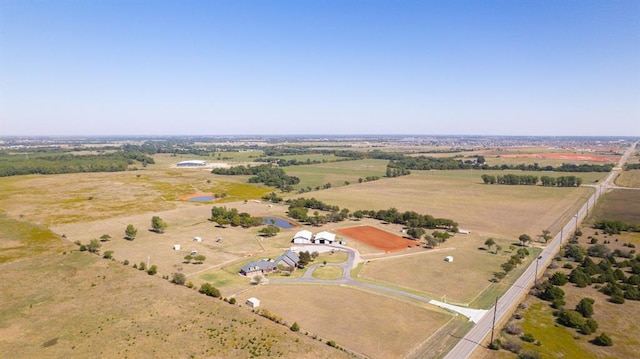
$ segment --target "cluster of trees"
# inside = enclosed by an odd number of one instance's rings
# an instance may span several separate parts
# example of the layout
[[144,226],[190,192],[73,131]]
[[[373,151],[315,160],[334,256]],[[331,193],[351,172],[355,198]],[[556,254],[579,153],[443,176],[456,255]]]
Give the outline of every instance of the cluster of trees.
[[193,255],[189,254],[184,257],[184,263],[202,264],[206,259],[206,256],[202,254],[197,254]]
[[236,208],[227,209],[226,207],[218,207],[214,206],[211,211],[211,216],[210,221],[215,222],[222,227],[229,225],[236,227],[236,226],[240,226],[246,228],[263,225],[262,219],[257,217],[253,217],[248,213],[244,212],[240,213]]
[[564,187],[579,187],[582,183],[582,178],[574,176],[561,176],[556,178],[548,176],[542,176],[540,178],[542,186],[553,187],[551,186]]
[[365,217],[373,218],[390,223],[401,224],[409,228],[426,228],[430,229],[441,228],[453,232],[458,232],[458,223],[450,219],[442,218],[436,218],[427,214],[422,214],[412,211],[399,212],[397,209],[392,207],[386,210],[380,210],[376,211],[370,210],[359,210],[354,212],[353,216],[359,219]]
[[152,219],[152,231],[156,232],[157,233],[164,233],[164,232],[168,226],[168,224],[162,220],[159,216],[153,216]]
[[494,272],[494,281],[499,281],[504,278],[507,274],[521,264],[523,259],[530,255],[530,252],[525,248],[520,248],[516,253],[510,257],[508,261],[502,264],[501,266],[503,270],[502,272]]
[[283,200],[283,198],[279,196],[274,192],[272,192],[262,197],[263,200],[268,201],[275,203],[281,203]]
[[268,186],[276,187],[284,191],[291,191],[294,185],[298,184],[301,180],[297,177],[293,176],[289,176],[280,168],[269,165],[251,166],[244,167],[244,165],[227,168],[214,168],[211,173],[225,175],[249,175],[254,176],[248,179],[248,183],[263,183]]
[[267,226],[263,228],[258,231],[262,236],[268,237],[272,237],[276,235],[280,232],[280,228],[274,225],[267,225]]
[[621,231],[640,232],[640,224],[630,224],[617,220],[601,220],[593,224],[593,228],[604,230],[603,231],[608,234],[619,234]]
[[53,153],[36,153],[10,154],[6,152],[0,152],[0,177],[8,176],[32,174],[54,174],[71,173],[94,172],[115,172],[127,170],[128,166],[138,162],[144,166],[155,163],[152,158],[138,151],[132,150],[120,150],[115,152],[105,153],[101,153],[93,155],[52,152]]
[[[288,216],[300,221],[311,223],[313,225],[319,225],[330,222],[339,222],[345,220],[349,215],[349,209],[341,209],[337,206],[327,204],[314,198],[309,199],[301,198],[296,199],[286,200],[289,205],[288,212]],[[317,211],[314,211],[313,216],[308,215],[308,209],[314,209],[324,211],[329,213],[322,215]]]
[[387,165],[386,176],[387,177],[397,177],[411,174],[410,170],[409,170],[405,168],[396,168],[388,166]]
[[[601,285],[599,290],[606,295],[610,295],[610,302],[620,304],[624,303],[625,299],[632,300],[640,300],[640,256],[637,256],[633,259],[628,259],[617,261],[614,256],[609,256],[601,260],[599,264],[595,264],[590,256],[585,256],[580,266],[573,269],[568,278],[569,282],[573,283],[578,287],[586,287],[595,283]],[[629,268],[630,273],[628,276],[623,269]]]
[[627,164],[625,165],[625,169],[626,171],[631,170],[635,170],[640,169],[640,163],[636,163],[634,164]]
[[582,179],[575,176],[562,176],[558,177],[542,176],[539,178],[533,175],[523,175],[507,174],[503,176],[498,175],[498,176],[483,174],[481,177],[485,185],[486,184],[494,184],[519,185],[536,185],[540,182],[543,186],[572,187],[579,187],[582,183]]
[[507,174],[503,176],[496,176],[484,174],[480,177],[483,179],[484,184],[494,184],[519,185],[536,185],[538,182],[538,177],[531,175],[523,175]]
[[[558,323],[567,327],[578,329],[582,334],[587,335],[595,333],[598,328],[598,323],[593,318],[595,301],[591,298],[582,298],[574,309],[568,309],[564,307],[566,303],[564,299],[565,293],[560,287],[572,281],[573,271],[569,278],[562,272],[557,272],[552,275],[548,281],[535,288],[538,297],[543,300],[551,302],[551,306],[557,310],[554,314],[557,318]],[[601,333],[598,337],[597,335],[592,342],[598,345],[602,345],[609,346],[613,344],[611,340],[605,333]],[[593,267],[590,263],[586,265]],[[589,271],[596,270],[592,268]]]

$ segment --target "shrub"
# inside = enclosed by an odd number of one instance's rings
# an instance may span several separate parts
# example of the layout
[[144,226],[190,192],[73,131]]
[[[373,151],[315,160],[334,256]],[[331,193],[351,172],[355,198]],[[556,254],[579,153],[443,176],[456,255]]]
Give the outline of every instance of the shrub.
[[151,275],[155,275],[157,272],[157,266],[155,265],[151,265],[149,269],[147,271],[148,274]]
[[521,336],[521,340],[525,341],[526,342],[533,343],[535,341],[535,337],[530,333],[525,333],[525,334]]
[[507,341],[502,344],[502,348],[511,352],[517,354],[521,352],[523,347],[521,341],[517,339],[508,339]]
[[522,328],[517,325],[513,323],[510,323],[505,329],[505,330],[508,334],[515,335],[520,335],[522,332]]
[[113,253],[113,251],[108,250],[103,253],[103,258],[108,259],[112,259]]
[[298,324],[296,323],[298,322],[295,322],[291,325],[290,330],[294,332],[298,332],[300,329]]
[[612,294],[609,300],[611,303],[620,304],[624,304],[625,300],[624,295],[619,293]]
[[232,304],[236,304],[236,299],[237,298],[233,297],[229,299],[229,303]]
[[199,290],[199,292],[208,296],[214,297],[216,298],[221,296],[221,294],[219,290],[210,284],[209,283],[206,283],[202,284]]
[[175,284],[181,285],[185,285],[184,284],[186,280],[186,276],[182,273],[173,273],[172,279],[171,282]]
[[123,265],[129,265],[129,260],[126,259],[123,261]]
[[572,269],[574,268],[572,264],[570,263],[565,263],[563,266],[563,268],[568,269]]
[[593,319],[592,318],[588,318],[585,323],[581,328],[580,326],[580,330],[583,334],[588,335],[593,333],[597,330],[598,326],[598,323]]
[[520,354],[519,353],[518,359],[540,359],[541,357],[540,353],[536,351],[528,351]]
[[604,333],[603,333],[598,336],[594,338],[593,343],[600,346],[612,346],[613,344],[613,342],[611,338]]
[[561,310],[558,316],[558,323],[565,326],[573,328],[581,328],[585,325],[586,321],[585,321],[584,317],[577,312],[572,310]]
[[336,343],[334,342],[336,341],[330,340],[328,342],[327,340],[327,345],[331,347],[336,348],[338,347]]
[[79,250],[82,251],[87,251],[87,247],[83,244],[81,244]]
[[564,273],[560,272],[555,272],[550,278],[549,282],[554,285],[558,286],[562,286],[568,283],[568,278]]
[[501,348],[501,344],[500,340],[496,339],[488,345],[489,349],[494,350],[500,350]]
[[590,318],[594,313],[593,305],[595,302],[593,299],[589,298],[582,298],[576,307],[576,311],[580,313],[583,317],[588,318]]

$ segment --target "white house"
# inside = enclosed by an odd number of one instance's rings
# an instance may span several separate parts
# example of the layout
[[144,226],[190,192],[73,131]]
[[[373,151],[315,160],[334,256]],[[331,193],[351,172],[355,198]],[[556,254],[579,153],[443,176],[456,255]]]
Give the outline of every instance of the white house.
[[315,236],[314,241],[314,243],[319,244],[333,244],[335,241],[336,234],[325,231],[322,231],[324,232],[320,232]]
[[259,307],[260,303],[260,300],[254,297],[252,297],[247,299],[246,303],[249,307],[254,308]]
[[447,256],[446,258],[445,256],[445,261],[448,262],[453,262],[454,259],[453,256]]
[[173,246],[173,250],[179,250],[181,249],[181,245],[180,244],[176,244],[174,245]]
[[302,230],[298,232],[297,232],[294,237],[293,236],[292,242],[296,244],[307,244],[311,243],[311,240],[313,236],[312,232],[311,232],[307,230]]

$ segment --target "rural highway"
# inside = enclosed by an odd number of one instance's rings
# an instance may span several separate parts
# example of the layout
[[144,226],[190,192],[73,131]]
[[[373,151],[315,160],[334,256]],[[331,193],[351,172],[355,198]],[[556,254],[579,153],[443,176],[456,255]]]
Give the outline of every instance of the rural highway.
[[511,288],[497,301],[497,305],[491,308],[480,320],[457,344],[444,358],[449,359],[457,359],[468,358],[491,332],[495,314],[495,322],[498,323],[511,313],[512,311],[533,285],[537,274],[543,272],[559,251],[564,239],[577,228],[579,222],[587,216],[589,211],[595,204],[601,195],[612,185],[615,178],[622,170],[623,166],[634,151],[638,143],[636,142],[626,150],[617,167],[613,169],[606,179],[596,186],[596,191],[568,222],[563,226],[561,230],[545,248],[537,259],[533,261]]

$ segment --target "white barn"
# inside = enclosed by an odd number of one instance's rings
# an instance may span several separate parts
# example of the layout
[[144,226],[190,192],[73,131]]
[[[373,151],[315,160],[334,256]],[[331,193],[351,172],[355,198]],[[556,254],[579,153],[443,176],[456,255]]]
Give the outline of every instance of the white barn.
[[176,244],[174,245],[173,246],[173,250],[179,250],[181,249],[181,245],[180,244]]
[[454,260],[453,256],[447,256],[446,258],[445,256],[445,261],[448,262],[453,262]]
[[293,243],[298,244],[310,244],[313,236],[312,232],[311,232],[307,230],[301,230],[295,234],[292,240]]
[[336,234],[325,231],[322,231],[317,234],[314,239],[314,243],[319,244],[332,244],[335,242]]
[[189,161],[184,161],[177,163],[177,167],[195,167],[206,166],[206,161],[202,160],[187,160]]
[[255,308],[260,306],[260,300],[254,297],[250,297],[252,298],[248,298],[246,302],[247,305],[252,308]]

